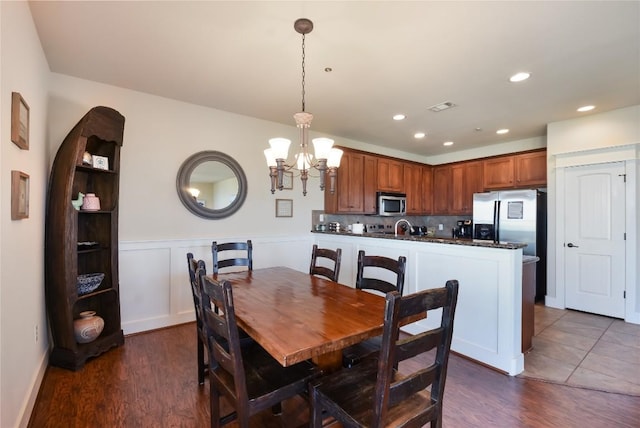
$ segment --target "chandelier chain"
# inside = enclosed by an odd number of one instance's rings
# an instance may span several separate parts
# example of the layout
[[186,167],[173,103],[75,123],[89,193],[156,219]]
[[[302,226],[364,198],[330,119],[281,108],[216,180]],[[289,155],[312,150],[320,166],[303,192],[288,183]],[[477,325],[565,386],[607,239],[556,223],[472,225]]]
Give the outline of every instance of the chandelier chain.
[[305,112],[305,34],[303,34],[302,37],[302,112]]

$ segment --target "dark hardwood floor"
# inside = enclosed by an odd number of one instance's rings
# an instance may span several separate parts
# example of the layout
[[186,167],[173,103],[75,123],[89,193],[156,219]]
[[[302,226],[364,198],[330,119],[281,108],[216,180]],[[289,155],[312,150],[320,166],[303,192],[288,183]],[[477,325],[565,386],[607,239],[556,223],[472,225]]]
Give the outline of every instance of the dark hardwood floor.
[[[208,380],[203,387],[197,384],[196,365],[196,326],[192,323],[127,337],[124,345],[88,362],[84,368],[76,372],[53,367],[47,369],[31,418],[29,426],[34,428],[47,427],[204,427],[209,425]],[[640,398],[577,388],[506,376],[452,354],[450,361],[444,400],[444,427],[583,427],[587,426],[640,427]],[[308,409],[304,399],[292,399],[283,404],[283,416],[272,416],[270,409],[252,418],[252,427],[281,427],[306,426]]]

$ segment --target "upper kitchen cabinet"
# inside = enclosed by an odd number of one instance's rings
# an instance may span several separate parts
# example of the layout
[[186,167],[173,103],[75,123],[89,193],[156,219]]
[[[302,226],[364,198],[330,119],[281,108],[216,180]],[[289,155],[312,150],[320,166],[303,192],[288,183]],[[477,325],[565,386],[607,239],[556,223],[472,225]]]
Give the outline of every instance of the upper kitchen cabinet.
[[546,149],[522,153],[513,155],[501,156],[483,160],[483,185],[485,190],[516,188],[522,188],[546,185]]
[[542,186],[546,186],[547,180],[547,161],[546,150],[542,151],[521,154],[514,157],[515,167],[515,179],[516,187]]
[[405,163],[403,172],[404,174],[404,181],[407,200],[407,215],[421,215],[431,213],[432,207],[432,171],[431,166],[411,163]]
[[379,157],[377,160],[377,188],[379,191],[400,192],[404,192],[404,178],[403,167],[405,163],[399,160],[390,159],[390,158]]
[[433,168],[433,214],[438,215],[472,215],[473,193],[482,191],[482,162],[478,161],[470,161],[452,164],[440,165]]
[[343,148],[344,152],[337,173],[336,192],[332,195],[327,187],[325,190],[325,212],[332,213],[375,214],[376,208],[376,203],[375,199],[376,187],[376,157]]
[[451,214],[452,204],[451,200],[452,196],[452,169],[451,165],[441,165],[433,168],[433,214],[438,215]]
[[448,211],[452,214],[473,215],[473,195],[474,193],[483,191],[483,166],[481,161],[472,161],[458,164],[452,165],[451,170],[452,189],[451,196],[451,209]]

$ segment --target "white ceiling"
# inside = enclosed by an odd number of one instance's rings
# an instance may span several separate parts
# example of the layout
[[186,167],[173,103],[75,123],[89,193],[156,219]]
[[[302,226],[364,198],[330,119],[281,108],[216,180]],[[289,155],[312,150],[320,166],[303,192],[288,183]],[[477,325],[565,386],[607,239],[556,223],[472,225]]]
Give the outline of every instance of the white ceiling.
[[[306,110],[314,114],[311,130],[427,156],[545,135],[547,123],[580,117],[575,108],[589,103],[598,106],[591,114],[640,104],[640,1],[251,1],[30,1],[31,10],[51,71],[294,126],[292,115],[301,109],[301,36],[292,29],[296,18],[311,18],[316,27],[306,38]],[[531,80],[518,84],[509,83],[508,76],[523,69],[532,73]],[[458,106],[437,114],[427,109],[446,100]],[[397,113],[405,113],[408,119],[396,123],[390,118]],[[428,133],[421,141],[412,137],[417,130]],[[509,133],[500,137],[494,131],[509,127]],[[452,140],[456,144],[448,149],[441,143]]]

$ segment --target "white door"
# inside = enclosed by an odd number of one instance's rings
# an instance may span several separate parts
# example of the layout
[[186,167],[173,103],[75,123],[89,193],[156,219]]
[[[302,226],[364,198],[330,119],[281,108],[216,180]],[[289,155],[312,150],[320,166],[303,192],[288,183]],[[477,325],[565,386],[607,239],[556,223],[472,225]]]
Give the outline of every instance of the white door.
[[566,307],[573,309],[624,319],[625,263],[625,169],[623,162],[617,162],[566,168],[565,207],[565,238],[564,242],[565,262],[565,289]]

